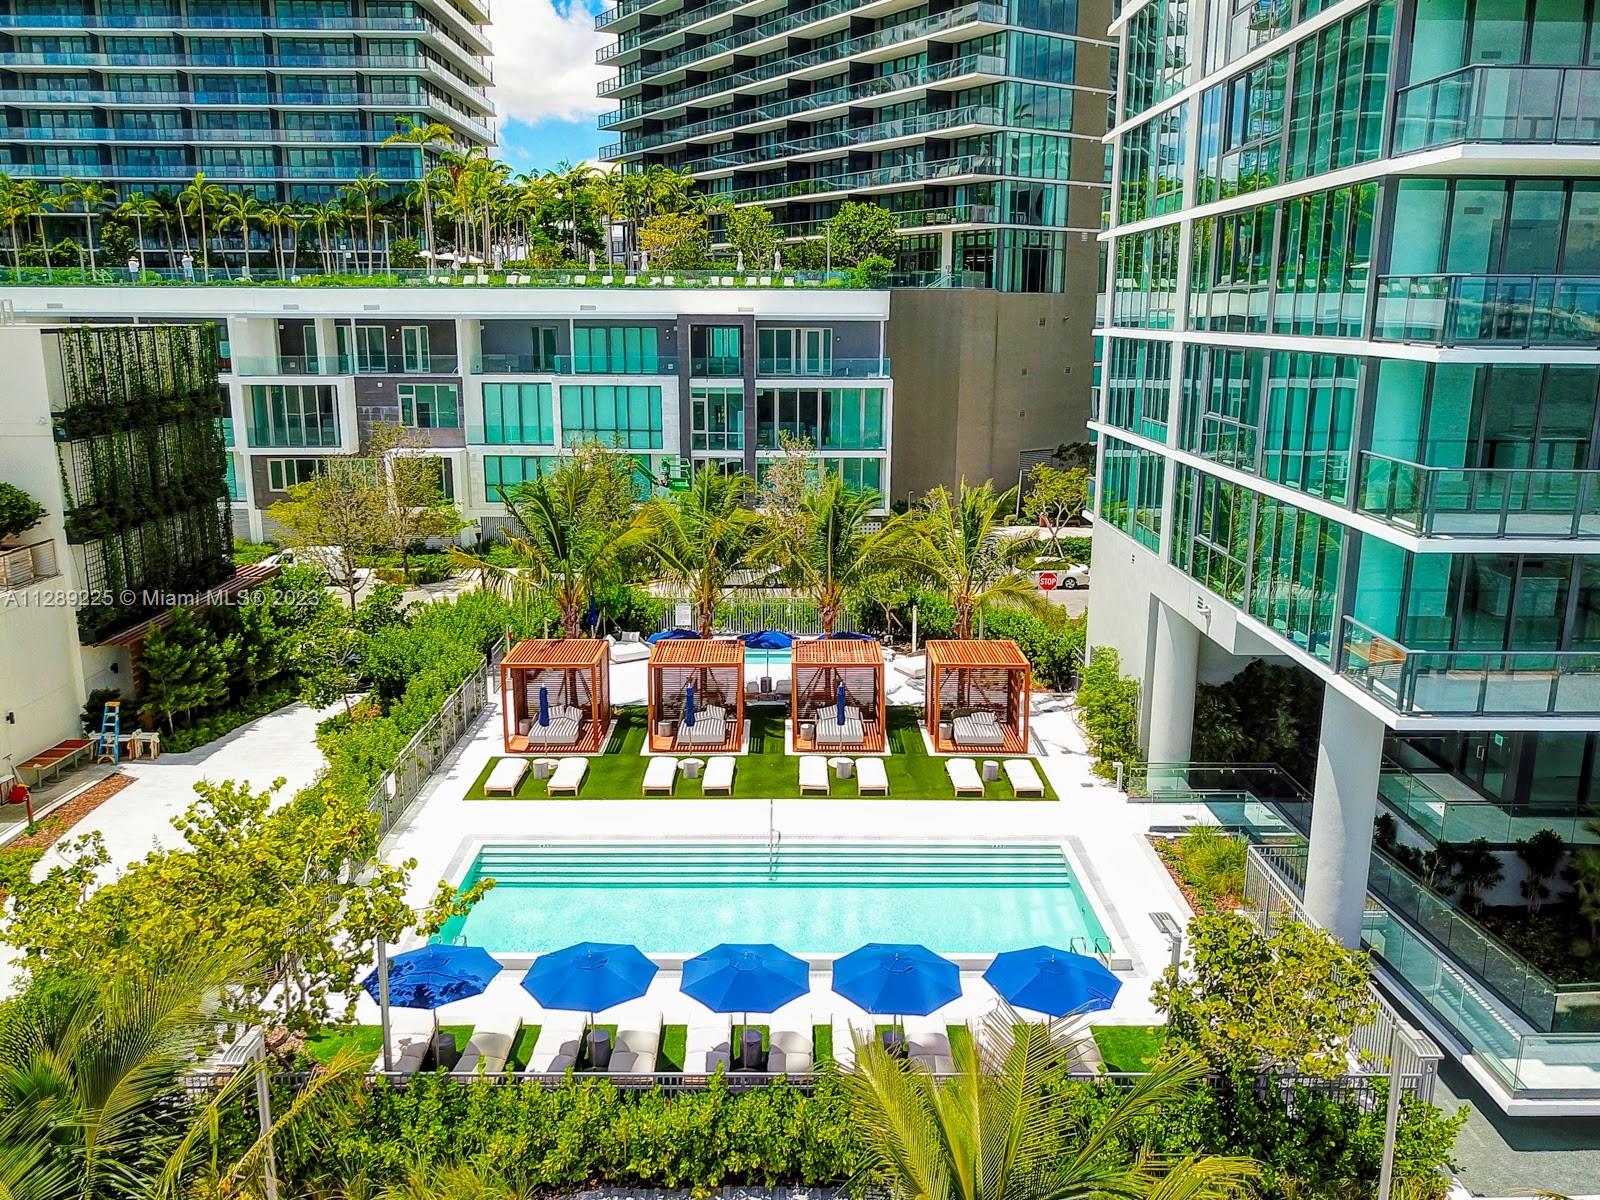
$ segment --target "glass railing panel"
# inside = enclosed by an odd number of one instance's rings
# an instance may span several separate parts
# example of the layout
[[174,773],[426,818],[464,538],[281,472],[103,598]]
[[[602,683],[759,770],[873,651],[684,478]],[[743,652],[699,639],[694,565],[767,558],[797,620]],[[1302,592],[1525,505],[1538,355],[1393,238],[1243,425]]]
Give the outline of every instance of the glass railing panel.
[[737,377],[743,374],[743,359],[735,354],[722,356],[694,356],[691,360],[690,372],[693,377]]
[[257,376],[343,375],[353,373],[352,360],[347,356],[296,356],[292,355],[260,356],[236,356],[233,360],[235,374],[243,376]]
[[1474,468],[1429,466],[1365,451],[1361,457],[1358,505],[1360,511],[1410,531],[1426,535],[1569,538],[1579,536],[1600,536],[1600,471],[1505,468]]
[[841,379],[864,378],[886,378],[890,373],[890,359],[876,358],[833,358],[824,362],[800,362],[770,358],[759,358],[756,372],[758,376],[780,378],[820,378]]
[[1469,141],[1528,144],[1555,143],[1600,143],[1600,68],[1478,64],[1402,90],[1397,97],[1394,148],[1400,154]]
[[1600,276],[1438,274],[1419,276],[1381,276],[1373,335],[1378,340],[1424,342],[1443,345],[1600,346]]

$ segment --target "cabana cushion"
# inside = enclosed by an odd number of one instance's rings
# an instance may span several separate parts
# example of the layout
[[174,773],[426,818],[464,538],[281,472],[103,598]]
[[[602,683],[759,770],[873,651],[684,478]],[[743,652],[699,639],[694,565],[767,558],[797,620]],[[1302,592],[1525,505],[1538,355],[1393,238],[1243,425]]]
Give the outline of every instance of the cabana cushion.
[[[984,746],[998,746],[1003,745],[1005,738],[1004,730],[995,722],[991,713],[975,714],[956,717],[953,723],[953,739],[957,744]],[[987,720],[979,719],[986,716]]]
[[653,757],[648,764],[643,781],[643,790],[646,794],[657,793],[671,794],[673,788],[678,766],[676,758],[668,757]]

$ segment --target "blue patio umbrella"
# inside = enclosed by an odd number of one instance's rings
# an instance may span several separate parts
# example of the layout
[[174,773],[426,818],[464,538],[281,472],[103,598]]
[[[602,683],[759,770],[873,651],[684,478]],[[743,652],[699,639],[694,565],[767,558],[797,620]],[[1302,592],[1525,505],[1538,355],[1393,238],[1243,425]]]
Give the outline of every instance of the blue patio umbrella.
[[695,692],[694,685],[690,684],[685,688],[685,712],[684,721],[685,725],[692,728],[695,723]]
[[842,727],[845,723],[846,695],[845,684],[841,683],[837,686],[836,699],[836,724]]
[[771,944],[734,944],[724,943],[686,961],[683,966],[681,990],[716,1013],[769,1013],[807,993],[809,989],[809,967],[806,962]]
[[538,724],[542,727],[549,726],[549,709],[548,690],[547,686],[541,685],[538,695]]
[[743,642],[747,648],[761,650],[778,650],[792,647],[794,639],[786,632],[768,629],[741,635],[739,640]]
[[520,983],[544,1008],[594,1013],[644,994],[659,968],[632,945],[583,942],[538,957]]
[[926,1015],[955,999],[961,994],[959,970],[955,963],[934,953],[922,945],[870,943],[835,961],[833,967],[832,990],[871,1014]]
[[701,636],[695,631],[682,628],[674,628],[649,635],[645,640],[652,645],[663,641],[697,639]]
[[836,640],[865,641],[876,641],[877,639],[871,635],[852,631],[837,631],[824,635],[825,639]]
[[[429,945],[399,955],[368,975],[361,985],[382,1008],[381,1021],[385,1039],[385,1059],[387,1065],[388,1047],[389,1005],[429,1010],[433,1015],[435,1041],[438,1033],[437,1009],[445,1004],[481,994],[502,969],[499,963],[481,947]],[[388,976],[388,995],[386,1003],[380,978],[382,972]]]
[[1042,945],[998,954],[984,974],[984,978],[1008,1003],[1053,1017],[1110,1009],[1122,982],[1099,961],[1087,956]]

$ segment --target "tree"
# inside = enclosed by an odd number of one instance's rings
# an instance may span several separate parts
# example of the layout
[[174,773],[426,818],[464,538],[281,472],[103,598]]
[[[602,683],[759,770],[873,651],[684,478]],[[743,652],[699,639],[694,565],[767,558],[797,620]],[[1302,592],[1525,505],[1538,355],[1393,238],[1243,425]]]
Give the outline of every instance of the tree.
[[325,610],[340,611],[336,600],[325,591],[323,575],[318,570],[304,566],[287,567],[267,585],[262,597],[234,610],[237,614],[238,649],[234,659],[235,676],[251,696],[259,692],[261,685],[295,669],[299,643],[306,629]]
[[974,488],[963,479],[955,496],[942,486],[926,494],[920,506],[891,521],[893,558],[946,594],[955,612],[954,636],[959,639],[972,638],[975,615],[981,606],[989,604],[1038,612],[1048,611],[1049,604],[1024,568],[1036,556],[1031,538],[1002,538],[998,532],[1004,515],[1013,508],[1014,491],[997,493],[990,482]]
[[203,276],[208,278],[209,259],[207,223],[209,211],[215,210],[222,203],[225,193],[220,186],[207,180],[204,172],[197,172],[191,182],[183,188],[179,195],[180,212],[185,212],[198,217],[202,270]]
[[854,1068],[843,1073],[851,1124],[865,1147],[863,1178],[895,1200],[1101,1200],[1106,1197],[1222,1200],[1237,1195],[1258,1172],[1250,1159],[1193,1155],[1175,1160],[1160,1159],[1139,1149],[1147,1137],[1146,1126],[1165,1108],[1178,1106],[1203,1080],[1206,1066],[1192,1054],[1170,1054],[1131,1088],[1118,1094],[1102,1124],[1085,1135],[1076,1108],[1051,1092],[1050,1078],[1070,1057],[1079,1034],[1025,1021],[1003,1007],[991,1014],[971,1039],[952,1040],[953,1077],[941,1082],[873,1041],[857,1046]]
[[356,176],[341,189],[341,198],[347,207],[360,211],[364,216],[366,247],[366,268],[369,275],[374,271],[375,253],[373,197],[383,189],[384,184],[376,173]]
[[666,498],[654,498],[643,517],[651,534],[650,551],[664,578],[687,592],[702,637],[713,633],[717,607],[731,591],[737,574],[752,565],[756,541],[756,515],[743,504],[744,481],[742,476],[726,476],[712,469],[698,470],[688,490]]
[[525,603],[533,596],[546,597],[555,607],[564,637],[578,637],[591,603],[608,587],[623,581],[626,566],[646,548],[649,527],[637,511],[633,461],[621,452],[589,443],[539,478],[519,485],[502,498],[515,529],[506,536],[518,563],[511,567],[491,563],[487,558],[457,552],[456,559],[503,583]]
[[1094,447],[1089,442],[1081,442],[1060,443],[1052,455],[1062,467],[1067,470],[1080,469],[1090,472],[1094,470],[1096,459]]
[[1530,916],[1538,914],[1544,902],[1551,894],[1548,884],[1556,875],[1567,852],[1565,840],[1553,830],[1543,829],[1537,831],[1528,838],[1516,840],[1515,849],[1525,868],[1525,876],[1520,885],[1521,893],[1527,901],[1527,910]]
[[376,423],[369,432],[368,451],[383,467],[386,494],[381,544],[400,556],[404,577],[409,581],[409,559],[412,545],[430,538],[452,538],[468,524],[456,506],[444,493],[441,461],[437,456],[423,452],[427,445],[415,429],[403,425]]
[[110,189],[94,180],[84,180],[68,177],[60,185],[60,196],[63,206],[70,204],[77,205],[84,218],[90,272],[96,270],[96,256],[93,225],[94,215],[103,209],[114,196]]
[[1065,471],[1040,462],[1029,472],[1022,506],[1023,516],[1030,522],[1037,522],[1047,528],[1053,556],[1058,559],[1062,556],[1059,528],[1075,522],[1081,515],[1087,503],[1088,491],[1088,472],[1078,467]]
[[655,267],[673,270],[696,270],[705,268],[709,259],[710,239],[704,215],[687,213],[663,213],[652,217],[644,223],[638,234],[640,249]]
[[[1564,876],[1572,885],[1575,913],[1589,925],[1589,941],[1591,946],[1600,945],[1600,850],[1592,846],[1586,846],[1575,850]],[[1588,821],[1585,828],[1592,834],[1600,834],[1600,821]]]
[[876,492],[847,490],[841,477],[832,472],[824,474],[801,502],[795,519],[773,512],[762,522],[761,537],[753,558],[776,565],[791,585],[816,601],[823,634],[832,634],[850,599],[863,590],[870,577],[881,572],[894,534],[875,527],[873,516],[881,502]]
[[164,719],[170,733],[174,728],[175,713],[182,711],[188,719],[196,708],[205,708],[226,698],[230,664],[238,649],[237,638],[231,635],[220,641],[215,639],[191,608],[172,609],[170,624],[154,630],[146,637],[140,664],[145,677],[145,689],[141,699],[141,712],[153,719]]
[[768,462],[760,490],[760,505],[770,518],[782,522],[794,522],[799,520],[806,501],[816,487],[819,471],[815,449],[809,438],[797,437],[781,430],[778,435],[781,457]]
[[872,203],[846,201],[826,224],[827,241],[831,249],[832,265],[837,268],[855,266],[867,259],[880,257],[892,260],[896,256],[898,239],[898,218],[890,211]]
[[448,127],[438,122],[423,123],[410,116],[402,116],[402,126],[385,140],[384,145],[412,145],[417,147],[419,159],[419,175],[417,183],[421,195],[426,249],[435,256],[439,250],[434,236],[433,207],[430,187],[433,170],[428,163],[428,154],[455,144],[454,135]]
[[144,221],[149,220],[159,220],[163,214],[163,209],[158,201],[137,191],[128,194],[113,212],[114,216],[124,220],[132,220],[135,224],[138,255],[141,271],[145,268],[146,261],[146,246],[144,232]]
[[1236,913],[1198,915],[1189,925],[1183,967],[1170,966],[1152,989],[1152,1001],[1168,1018],[1168,1040],[1193,1049],[1217,1071],[1251,1073],[1280,1071],[1333,1079],[1348,1069],[1352,1031],[1375,1016],[1366,951],[1346,949],[1326,931],[1295,920],[1284,920],[1264,936],[1248,918]]
[[250,244],[251,224],[261,216],[262,206],[255,196],[248,193],[228,192],[223,196],[217,226],[219,232],[225,232],[228,228],[236,226],[240,229],[242,242],[242,276],[250,278]]
[[779,246],[779,237],[773,226],[772,210],[759,204],[729,209],[725,216],[728,239],[736,253],[743,255],[747,266],[763,269],[769,267]]
[[360,638],[343,606],[334,605],[318,613],[300,628],[294,647],[294,668],[300,683],[300,700],[319,709],[338,701],[343,702],[346,717],[351,716],[350,694],[357,685],[355,673],[357,648]]
[[346,592],[350,609],[354,609],[361,584],[360,559],[388,543],[388,496],[370,461],[341,458],[328,460],[324,471],[309,481],[289,487],[287,499],[274,503],[267,514],[283,528],[283,543],[321,565],[332,582]]
[[1110,647],[1094,648],[1082,670],[1076,700],[1086,739],[1095,758],[1092,770],[1103,778],[1116,779],[1118,763],[1129,771],[1138,764],[1141,756],[1138,741],[1139,707],[1139,683],[1122,674],[1118,652]]
[[1463,905],[1481,914],[1483,893],[1495,887],[1503,878],[1504,868],[1499,856],[1490,847],[1486,838],[1477,838],[1462,844],[1457,848],[1452,883],[1460,893]]
[[8,482],[0,481],[0,538],[16,536],[33,528],[47,515],[47,510],[25,491]]

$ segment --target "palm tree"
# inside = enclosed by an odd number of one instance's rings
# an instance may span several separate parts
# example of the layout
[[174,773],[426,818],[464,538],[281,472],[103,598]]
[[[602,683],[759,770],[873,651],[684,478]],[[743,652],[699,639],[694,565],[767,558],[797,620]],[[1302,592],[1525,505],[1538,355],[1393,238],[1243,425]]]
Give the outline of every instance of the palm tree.
[[575,261],[579,256],[579,234],[581,206],[586,196],[593,178],[593,170],[585,162],[574,165],[564,159],[549,173],[561,201],[567,208],[570,215],[572,256]]
[[1005,515],[1013,509],[1014,492],[997,493],[990,481],[973,488],[964,478],[955,497],[945,487],[936,488],[925,496],[921,507],[900,515],[890,523],[893,562],[928,580],[947,595],[955,611],[954,637],[964,639],[972,637],[974,618],[981,605],[991,603],[1043,613],[1050,607],[1024,568],[1037,556],[1032,538],[1003,538],[997,533]]
[[31,214],[31,209],[25,198],[24,189],[8,174],[0,172],[0,217],[7,225],[14,271],[20,272],[20,243],[17,225],[18,220],[26,221]]
[[63,180],[60,189],[63,205],[76,204],[84,216],[90,273],[96,270],[96,260],[93,230],[94,215],[105,207],[115,196],[111,190],[96,181],[68,177]]
[[341,197],[348,206],[359,209],[364,213],[366,240],[366,273],[372,275],[374,267],[373,197],[385,186],[376,173],[353,178],[341,191]]
[[135,223],[140,267],[142,272],[146,261],[146,250],[144,234],[144,220],[159,220],[163,214],[162,205],[153,198],[145,196],[142,192],[135,191],[129,194],[114,211],[113,215],[124,220],[131,220]]
[[806,593],[817,603],[823,634],[831,634],[850,597],[872,576],[881,572],[896,535],[893,531],[872,529],[872,516],[881,501],[875,492],[848,489],[839,475],[829,472],[803,496],[797,516],[770,513],[762,523],[762,534],[754,556],[757,561],[776,564],[791,586]]
[[711,468],[698,471],[688,489],[667,499],[655,498],[647,508],[646,522],[650,532],[650,552],[663,577],[688,593],[701,635],[712,635],[717,607],[734,586],[734,576],[753,565],[757,539],[757,516],[742,502],[745,484],[742,476],[726,476]]
[[336,231],[346,216],[341,206],[334,202],[328,201],[311,207],[304,216],[304,221],[314,226],[318,232],[318,248],[322,258],[324,270],[330,273],[333,269],[332,243],[330,239],[330,228]]
[[1150,1073],[1112,1102],[1108,1113],[1091,1132],[1080,1132],[1081,1110],[1051,1093],[1051,1078],[1071,1059],[1073,1035],[1022,1020],[1012,1010],[997,1009],[969,1039],[951,1043],[954,1077],[941,1081],[875,1042],[859,1045],[854,1068],[843,1073],[852,1126],[866,1148],[861,1181],[886,1189],[891,1200],[1206,1200],[1224,1200],[1241,1194],[1259,1171],[1250,1159],[1195,1155],[1173,1160],[1122,1148],[1140,1140],[1140,1127],[1203,1081],[1206,1065],[1187,1052],[1168,1052]]
[[436,122],[424,124],[410,117],[401,117],[406,125],[385,140],[384,145],[414,145],[418,147],[421,170],[417,184],[421,192],[427,250],[432,254],[437,253],[434,237],[430,181],[432,170],[427,161],[429,151],[454,144],[454,136],[447,126]]
[[207,213],[221,205],[225,194],[220,186],[209,181],[203,172],[197,172],[192,181],[182,189],[179,195],[180,211],[199,216],[199,236],[203,279],[209,277]]
[[260,219],[262,208],[260,202],[253,194],[246,192],[228,192],[223,197],[217,226],[220,233],[235,225],[241,230],[242,244],[242,273],[244,278],[250,278],[250,243],[251,223]]

